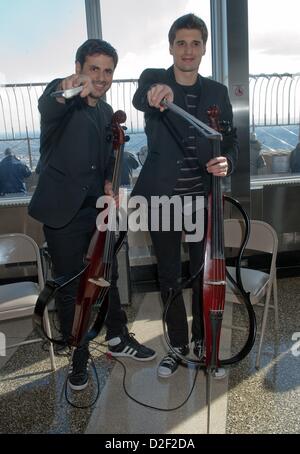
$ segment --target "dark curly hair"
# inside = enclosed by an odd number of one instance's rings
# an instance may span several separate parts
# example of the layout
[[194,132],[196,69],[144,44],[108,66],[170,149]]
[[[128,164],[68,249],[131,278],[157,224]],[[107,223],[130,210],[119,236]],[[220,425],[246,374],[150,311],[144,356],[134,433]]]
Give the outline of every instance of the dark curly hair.
[[90,56],[96,54],[102,54],[108,56],[112,58],[114,63],[114,67],[116,68],[118,61],[118,55],[116,49],[107,42],[103,40],[99,39],[89,39],[83,43],[77,50],[76,55],[75,62],[79,62],[82,67],[85,62],[87,56]]

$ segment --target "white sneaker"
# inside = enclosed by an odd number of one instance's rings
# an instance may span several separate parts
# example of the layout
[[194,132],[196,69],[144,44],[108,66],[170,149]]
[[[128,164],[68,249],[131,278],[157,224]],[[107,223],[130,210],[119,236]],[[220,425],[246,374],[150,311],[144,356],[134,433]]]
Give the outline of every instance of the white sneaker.
[[227,369],[221,368],[219,368],[214,371],[213,370],[212,376],[214,379],[218,379],[217,380],[226,378],[228,374],[226,370]]

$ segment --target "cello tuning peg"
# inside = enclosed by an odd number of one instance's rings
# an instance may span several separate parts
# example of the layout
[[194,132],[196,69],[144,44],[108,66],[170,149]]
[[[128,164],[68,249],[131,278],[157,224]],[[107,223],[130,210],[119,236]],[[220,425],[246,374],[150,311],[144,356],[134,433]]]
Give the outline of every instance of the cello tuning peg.
[[122,126],[122,128],[125,132],[128,128],[126,126]]
[[130,136],[126,135],[125,138],[125,142],[129,142],[130,140]]

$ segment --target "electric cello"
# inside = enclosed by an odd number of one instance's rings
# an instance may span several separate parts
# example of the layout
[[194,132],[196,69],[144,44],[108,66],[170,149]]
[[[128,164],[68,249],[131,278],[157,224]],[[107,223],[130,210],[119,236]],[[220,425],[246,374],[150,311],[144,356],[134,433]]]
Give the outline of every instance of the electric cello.
[[[104,323],[108,309],[109,291],[111,280],[113,261],[116,260],[116,255],[122,245],[125,235],[120,236],[117,242],[115,232],[110,229],[110,216],[115,214],[116,207],[115,201],[108,208],[108,214],[104,220],[105,226],[99,226],[96,230],[91,240],[86,257],[87,267],[81,277],[75,305],[75,312],[71,336],[68,343],[73,346],[78,346],[96,337],[99,333]],[[113,148],[115,152],[115,164],[112,182],[112,189],[114,194],[118,196],[121,175],[125,142],[130,138],[125,136],[124,129],[120,124],[126,121],[126,113],[120,110],[113,114],[112,121]]]
[[[202,305],[204,324],[204,336],[205,352],[202,360],[196,360],[187,359],[173,351],[184,364],[193,364],[199,367],[203,367],[207,375],[208,432],[209,433],[211,381],[212,374],[217,372],[219,367],[232,365],[242,360],[251,350],[255,342],[256,330],[256,320],[249,293],[244,290],[242,283],[240,269],[241,260],[250,232],[250,222],[247,214],[236,200],[228,196],[223,196],[220,177],[211,175],[212,181],[211,190],[208,196],[208,205],[204,261],[201,267],[183,286],[184,289],[202,274],[201,280],[203,307]],[[219,355],[220,345],[220,337],[225,303],[226,277],[232,282],[239,291],[245,304],[249,319],[248,337],[240,351],[231,358],[220,359]],[[224,247],[224,220],[223,209],[224,199],[239,209],[246,225],[246,232],[238,254],[236,272],[237,282],[234,281],[226,270]],[[212,143],[212,158],[220,156],[222,134],[231,134],[230,125],[224,122],[220,128],[219,119],[219,110],[215,105],[208,110],[209,126],[199,120],[175,104],[165,100],[161,103],[191,124]],[[164,320],[169,306],[179,292],[175,292],[170,298],[164,312]],[[164,326],[164,332],[168,345],[172,349]]]
[[[36,304],[34,314],[34,322],[37,327],[42,330],[44,335],[52,342],[60,345],[66,343],[62,341],[48,338],[43,325],[43,314],[46,306],[60,289],[79,277],[80,279],[75,306],[75,312],[71,335],[67,342],[69,346],[77,347],[91,340],[97,336],[102,328],[107,314],[108,306],[108,294],[111,283],[112,266],[117,254],[123,243],[125,236],[123,231],[116,240],[116,232],[109,229],[110,223],[110,216],[115,214],[116,206],[112,198],[109,198],[111,202],[107,211],[107,215],[104,219],[104,225],[99,226],[95,231],[90,243],[86,257],[84,267],[78,275],[74,276],[65,283],[61,285],[54,281],[47,281],[44,289],[41,293]],[[126,115],[124,111],[119,110],[112,115],[111,130],[111,136],[115,157],[115,163],[112,182],[112,192],[118,196],[121,174],[125,142],[129,141],[129,137],[124,135],[126,128],[120,125],[126,121]]]
[[[208,196],[208,217],[206,231],[206,236],[204,262],[199,270],[185,283],[184,287],[192,283],[203,272],[203,308],[205,339],[205,346],[204,365],[207,370],[214,371],[220,366],[228,366],[242,360],[251,350],[255,341],[256,329],[256,319],[249,295],[243,288],[240,271],[241,258],[249,236],[249,217],[238,201],[228,196],[223,196],[220,177],[212,176],[211,192]],[[243,299],[249,318],[249,327],[247,340],[240,352],[230,358],[219,360],[219,342],[225,302],[226,276],[237,287]],[[224,227],[223,206],[224,200],[232,204],[239,209],[246,225],[246,232],[238,255],[236,272],[237,282],[233,281],[226,269],[224,247]],[[222,134],[230,133],[230,126],[224,122],[220,128],[218,119],[220,111],[215,105],[207,112],[210,124],[209,126],[196,118],[174,103],[164,100],[162,104],[194,126],[200,134],[206,137],[212,144],[212,157],[220,156]],[[177,292],[172,297],[172,301],[177,296]],[[180,357],[184,362],[184,357]]]

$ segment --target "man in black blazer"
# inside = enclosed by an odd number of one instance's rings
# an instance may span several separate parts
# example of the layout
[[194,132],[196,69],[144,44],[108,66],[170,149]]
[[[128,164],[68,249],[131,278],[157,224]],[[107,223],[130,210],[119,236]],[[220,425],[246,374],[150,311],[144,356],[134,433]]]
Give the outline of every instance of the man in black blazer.
[[[133,99],[133,105],[145,113],[145,130],[148,142],[148,156],[134,188],[132,196],[140,195],[146,198],[149,205],[153,196],[179,197],[183,207],[188,197],[191,202],[191,209],[193,220],[197,212],[196,200],[208,195],[211,185],[211,175],[223,177],[231,174],[235,168],[237,157],[237,144],[235,132],[232,123],[232,110],[226,86],[199,75],[198,68],[205,53],[208,33],[205,23],[195,15],[188,14],[176,20],[169,31],[170,52],[173,57],[174,64],[168,69],[146,69],[140,76],[138,87]],[[180,288],[181,270],[181,245],[182,231],[175,227],[177,213],[171,215],[171,228],[165,232],[161,224],[157,230],[149,228],[158,264],[158,274],[163,303],[167,302],[170,290],[175,291]],[[209,123],[208,111],[214,104],[220,107],[220,122],[226,125],[226,133],[221,144],[221,157],[212,158],[212,149],[210,141],[198,133],[193,126],[162,105],[164,99],[175,103],[203,122]],[[187,319],[183,298],[181,293],[170,306],[166,320],[171,345],[177,349],[180,354],[185,355],[189,352],[189,343]],[[203,342],[204,330],[202,311],[202,294],[200,282],[198,278],[193,285],[193,308],[192,340],[194,344],[194,352],[198,357],[202,356],[204,348]],[[195,274],[200,268],[203,261],[203,241],[198,240],[189,243],[190,267],[191,275]],[[178,369],[178,359],[170,351],[161,362],[158,368],[158,375],[163,378],[169,377]],[[152,203],[151,217],[155,213]],[[181,218],[184,209],[178,214]]]
[[[107,42],[97,39],[89,39],[78,48],[76,56],[76,73],[64,79],[56,79],[48,85],[39,100],[39,109],[41,116],[40,160],[38,165],[39,179],[38,184],[29,206],[29,214],[44,224],[44,232],[53,265],[54,278],[61,284],[69,280],[83,269],[85,255],[96,226],[98,211],[96,204],[98,197],[104,195],[114,196],[111,183],[114,164],[114,158],[110,130],[113,110],[102,98],[111,86],[114,72],[118,59],[116,50]],[[141,345],[129,334],[126,326],[127,318],[121,307],[119,294],[116,282],[118,278],[116,260],[115,260],[111,285],[109,293],[109,306],[106,320],[108,347],[112,356],[128,356],[141,361],[149,360],[155,357],[155,351]],[[75,303],[79,280],[76,279],[59,291],[56,301],[63,339],[67,342],[72,329],[75,307]],[[87,366],[89,357],[88,344],[75,349],[72,360],[72,372],[69,377],[69,386],[75,390],[83,390],[88,384]],[[64,96],[52,97],[53,92],[73,88],[83,86],[80,95],[66,100]]]

